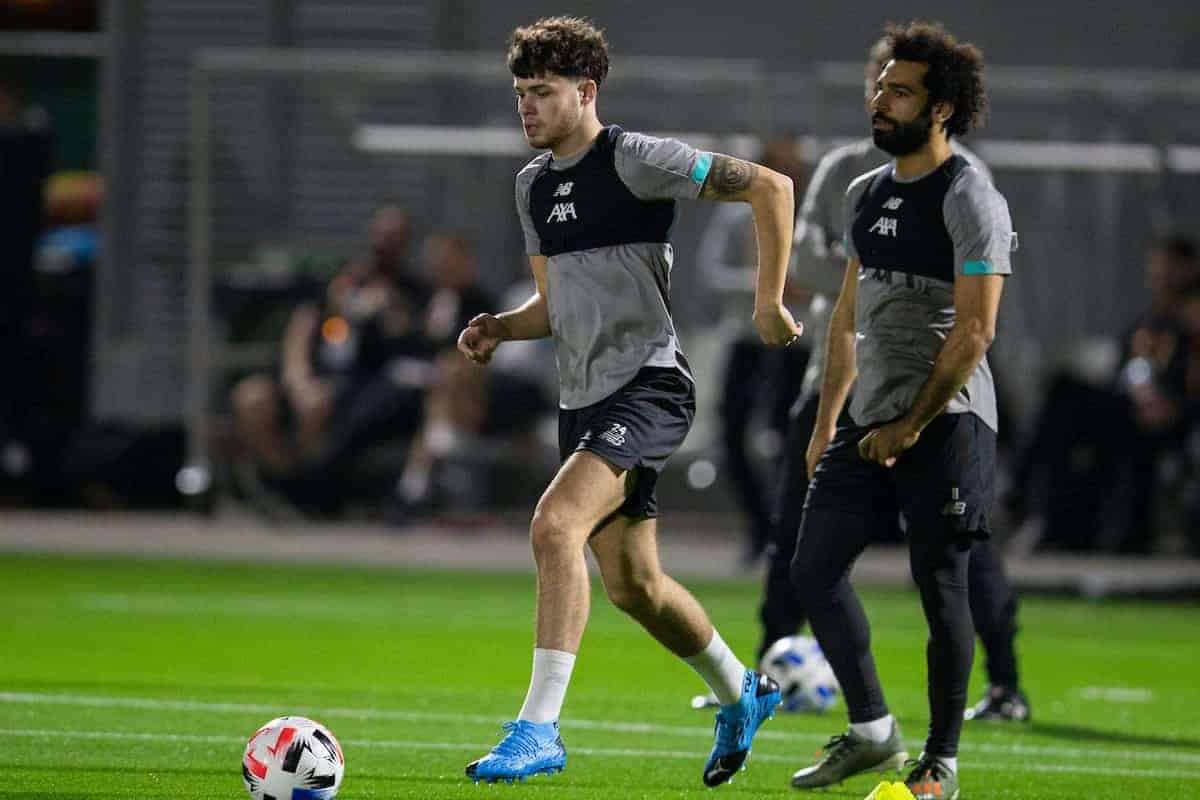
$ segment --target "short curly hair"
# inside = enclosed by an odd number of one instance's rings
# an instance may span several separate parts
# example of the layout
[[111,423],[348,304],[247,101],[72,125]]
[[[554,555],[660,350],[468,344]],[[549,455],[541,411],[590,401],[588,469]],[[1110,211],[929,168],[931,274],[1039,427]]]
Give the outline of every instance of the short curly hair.
[[886,27],[885,36],[890,45],[891,59],[924,63],[929,66],[922,82],[929,93],[930,106],[943,102],[952,105],[954,110],[943,126],[947,136],[960,136],[982,126],[986,116],[988,103],[983,77],[983,54],[974,44],[959,41],[939,23],[911,22],[903,25],[893,24]]
[[567,16],[544,17],[529,25],[516,28],[510,37],[507,56],[508,67],[515,77],[526,79],[549,74],[572,78],[587,78],[600,85],[607,75],[609,68],[608,45],[603,33],[588,19]]

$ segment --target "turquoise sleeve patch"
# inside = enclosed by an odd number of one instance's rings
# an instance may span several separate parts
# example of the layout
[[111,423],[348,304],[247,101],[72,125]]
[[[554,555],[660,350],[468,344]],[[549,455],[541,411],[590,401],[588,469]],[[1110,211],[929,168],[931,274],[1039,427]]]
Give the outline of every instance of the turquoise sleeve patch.
[[995,274],[995,270],[989,261],[982,260],[966,261],[963,266],[963,275],[984,275]]
[[702,184],[705,180],[710,170],[712,162],[712,155],[708,153],[701,153],[698,158],[692,171],[690,176],[693,181],[698,184]]

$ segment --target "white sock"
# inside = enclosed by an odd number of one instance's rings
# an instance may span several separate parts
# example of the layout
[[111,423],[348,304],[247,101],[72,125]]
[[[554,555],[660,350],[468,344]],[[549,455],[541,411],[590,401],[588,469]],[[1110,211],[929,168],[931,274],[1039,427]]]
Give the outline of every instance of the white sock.
[[891,734],[893,723],[893,716],[889,715],[864,723],[851,723],[850,728],[859,735],[871,741],[879,743],[886,741]]
[[569,652],[547,649],[535,648],[533,658],[533,667],[531,679],[526,698],[517,719],[540,723],[557,721],[560,715],[566,692],[577,656]]
[[938,761],[946,767],[953,773],[957,774],[957,757],[938,757]]
[[714,629],[711,641],[699,654],[684,659],[700,676],[711,689],[722,705],[726,705],[736,702],[741,696],[743,680],[745,676],[746,668]]

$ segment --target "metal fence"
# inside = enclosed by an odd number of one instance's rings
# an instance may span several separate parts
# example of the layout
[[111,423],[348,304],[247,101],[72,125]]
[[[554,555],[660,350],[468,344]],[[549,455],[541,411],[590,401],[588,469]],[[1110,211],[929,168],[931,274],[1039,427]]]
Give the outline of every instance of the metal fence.
[[[515,126],[508,76],[495,53],[359,52],[286,48],[209,48],[194,54],[190,82],[190,154],[185,412],[193,466],[207,464],[208,419],[221,382],[213,380],[226,354],[214,329],[211,289],[214,270],[253,261],[266,244],[293,251],[350,252],[372,207],[395,200],[412,208],[421,223],[455,225],[473,235],[488,258],[486,281],[497,290],[522,274],[524,267],[512,203],[512,175],[530,155]],[[1167,224],[1195,224],[1192,199],[1200,186],[1200,131],[1192,129],[1200,103],[1200,76],[1189,73],[990,68],[993,112],[989,127],[971,143],[993,167],[1023,241],[1002,324],[1016,375],[1035,376],[1040,365],[1089,336],[1114,334],[1133,316],[1143,298],[1141,254],[1152,229]],[[603,89],[600,114],[629,128],[684,136],[697,145],[752,156],[761,135],[782,129],[807,134],[811,157],[838,140],[865,132],[860,64],[821,64],[801,73],[771,73],[758,61],[622,57],[620,72]],[[706,210],[685,211],[678,236],[677,297],[685,338],[708,306],[688,274]],[[229,103],[251,89],[282,112],[287,126],[270,128],[255,114],[231,114]],[[223,143],[257,138],[253,152],[280,152],[270,170],[223,151]]]

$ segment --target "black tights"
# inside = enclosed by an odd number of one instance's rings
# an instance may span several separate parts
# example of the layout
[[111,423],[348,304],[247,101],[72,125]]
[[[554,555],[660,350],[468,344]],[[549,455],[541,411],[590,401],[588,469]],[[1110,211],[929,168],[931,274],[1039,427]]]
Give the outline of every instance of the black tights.
[[[856,558],[875,537],[878,526],[895,522],[884,517],[811,510],[806,511],[790,573],[814,633],[842,686],[852,723],[866,722],[889,714],[870,648],[869,622],[847,575]],[[974,635],[966,583],[971,548],[958,546],[950,536],[938,536],[936,531],[910,531],[910,562],[928,625],[927,662],[931,721],[925,752],[947,758],[956,755],[973,655]]]

